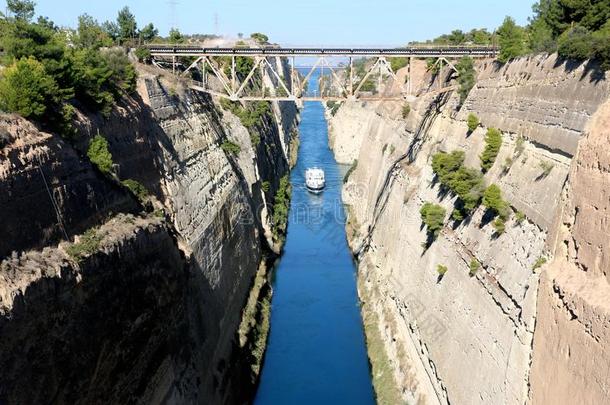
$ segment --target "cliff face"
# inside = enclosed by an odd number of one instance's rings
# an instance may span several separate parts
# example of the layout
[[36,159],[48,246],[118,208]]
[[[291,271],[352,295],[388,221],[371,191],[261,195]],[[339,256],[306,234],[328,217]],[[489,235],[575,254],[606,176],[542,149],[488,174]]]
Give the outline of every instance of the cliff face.
[[580,141],[570,172],[561,212],[558,216],[558,228],[554,259],[543,273],[541,279],[534,346],[534,352],[531,382],[533,403],[561,403],[566,401],[584,403],[608,403],[610,374],[608,363],[610,356],[610,328],[610,153],[606,150],[610,139],[610,105],[607,101],[593,117],[585,135]]
[[[272,105],[271,111],[254,128],[246,129],[235,116],[217,106],[212,98],[187,90],[177,81],[143,68],[138,79],[138,94],[119,105],[108,119],[79,113],[77,140],[70,143],[40,131],[19,117],[3,116],[0,125],[3,134],[1,180],[7,209],[2,212],[2,235],[14,234],[15,238],[2,238],[1,255],[11,254],[1,262],[0,279],[0,367],[11,372],[0,374],[0,403],[36,403],[51,398],[58,403],[241,403],[250,399],[257,359],[248,349],[265,334],[238,335],[243,312],[256,275],[274,247],[269,216],[279,180],[289,169],[288,156],[298,112],[293,105]],[[139,180],[156,198],[154,214],[144,214],[141,205],[126,189],[91,166],[85,156],[89,139],[98,133],[107,138],[119,178]],[[79,262],[69,255],[72,243],[64,241],[63,226],[69,239],[94,226],[102,240]],[[220,146],[227,141],[240,146],[238,153],[229,152]],[[39,171],[43,171],[49,189],[48,194]],[[268,191],[263,191],[262,182],[269,182]],[[75,241],[87,241],[86,234]],[[261,141],[251,141],[255,134]],[[58,223],[57,212],[64,222]]]
[[[420,95],[406,120],[401,117],[402,104],[343,105],[330,122],[331,144],[343,161],[357,160],[357,166],[344,188],[344,200],[349,206],[348,235],[359,260],[360,290],[364,311],[373,314],[390,360],[390,369],[403,399],[425,403],[522,403],[543,394],[536,385],[553,373],[542,373],[530,379],[532,356],[536,370],[537,348],[533,344],[536,325],[539,271],[532,271],[538,260],[549,255],[548,247],[554,245],[556,219],[559,215],[572,157],[593,116],[609,96],[609,84],[594,71],[562,63],[552,56],[519,59],[502,67],[491,63],[480,65],[477,83],[460,109],[457,94],[424,95],[424,89],[430,86],[430,77],[422,73],[423,66],[412,67],[419,80]],[[479,168],[487,127],[495,127],[503,131],[502,145],[493,167],[485,174],[485,184],[497,184],[513,209],[527,215],[522,223],[513,214],[503,234],[497,235],[482,206],[462,222],[448,219],[438,238],[426,249],[427,236],[419,211],[424,202],[440,203],[450,215],[457,197],[442,191],[431,170],[431,156],[438,151],[464,150],[466,167]],[[482,127],[469,134],[465,118],[472,112],[480,118]],[[609,183],[602,171],[590,180],[598,190]],[[474,258],[481,266],[473,277],[469,265]],[[435,271],[439,264],[449,268],[443,278]],[[589,365],[584,361],[571,372],[584,371]],[[601,284],[591,281],[592,290],[601,291]],[[591,307],[586,316],[594,317],[600,313]],[[583,255],[600,258],[598,249]],[[543,307],[543,297],[538,304],[539,317]],[[550,347],[547,357],[557,354]],[[549,294],[543,282],[542,294]]]

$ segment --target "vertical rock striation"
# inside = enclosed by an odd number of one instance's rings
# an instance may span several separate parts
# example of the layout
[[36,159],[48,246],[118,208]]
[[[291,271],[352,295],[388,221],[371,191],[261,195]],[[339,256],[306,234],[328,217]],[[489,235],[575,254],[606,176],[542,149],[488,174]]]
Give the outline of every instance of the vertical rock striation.
[[[0,281],[0,368],[11,371],[0,374],[0,403],[36,403],[48,401],[63,403],[248,403],[255,385],[258,355],[249,351],[258,343],[243,341],[261,337],[256,334],[238,335],[243,311],[260,268],[277,247],[271,237],[273,200],[280,178],[288,172],[291,141],[295,135],[298,110],[294,105],[276,105],[252,128],[245,128],[237,117],[217,106],[215,100],[184,88],[180,82],[143,67],[138,80],[138,93],[119,104],[108,119],[79,112],[77,126],[79,137],[69,143],[54,135],[42,133],[24,120],[11,116],[0,117],[1,150],[0,183],[4,192],[2,226]],[[89,139],[99,133],[108,140],[118,178],[139,180],[156,198],[155,213],[145,213],[135,197],[115,179],[104,176],[91,166],[86,156]],[[76,259],[57,220],[58,211],[68,238],[93,228],[98,239],[82,235],[75,240],[91,250]],[[48,206],[38,166],[45,174],[56,208]],[[228,142],[240,146],[236,152],[222,148]],[[256,290],[266,292],[258,276]]]
[[[577,146],[595,114],[607,115],[600,108],[610,93],[608,82],[595,70],[558,61],[554,55],[518,59],[503,66],[491,63],[481,65],[477,83],[461,108],[457,94],[424,95],[432,80],[419,65],[412,68],[421,80],[416,87],[421,94],[405,120],[401,115],[402,105],[395,103],[360,105],[344,104],[330,121],[331,144],[344,162],[357,161],[357,166],[343,190],[344,201],[349,205],[348,236],[359,261],[359,288],[364,310],[372,313],[385,344],[393,376],[404,400],[425,403],[524,403],[531,397],[530,367],[538,360],[533,346],[537,307],[539,272],[533,270],[540,258],[548,256],[549,239],[554,239],[556,219],[560,214],[566,181]],[[478,169],[488,127],[503,130],[502,146],[493,166],[485,175],[485,184],[497,184],[514,211],[524,212],[526,219],[519,223],[514,212],[503,234],[496,233],[483,206],[461,222],[450,218],[457,197],[441,189],[431,167],[432,156],[439,151],[464,150],[466,166]],[[443,231],[430,246],[419,211],[425,201],[442,205],[447,213]],[[595,260],[585,266],[602,266],[601,240],[589,240],[596,247],[587,253],[580,248],[583,242],[574,242],[572,251]],[[478,116],[482,126],[469,134],[465,120],[471,112]],[[601,165],[590,163],[600,172],[587,185],[598,189],[603,182]],[[444,277],[436,273],[438,264],[449,268]],[[587,206],[592,202],[590,193],[580,193]],[[602,232],[605,221],[583,216],[595,222]],[[474,260],[481,267],[470,275],[470,264]],[[603,380],[603,371],[584,377]],[[587,314],[592,317],[601,314],[591,309]],[[608,201],[602,192],[596,198]],[[609,340],[598,332],[602,342]],[[542,294],[548,293],[543,281]],[[593,289],[602,292],[601,284]]]

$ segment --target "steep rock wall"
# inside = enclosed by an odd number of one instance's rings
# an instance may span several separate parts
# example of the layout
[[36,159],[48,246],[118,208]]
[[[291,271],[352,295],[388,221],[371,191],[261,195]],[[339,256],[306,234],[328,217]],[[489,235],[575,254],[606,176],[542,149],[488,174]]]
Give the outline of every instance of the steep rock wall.
[[570,173],[561,213],[558,217],[558,227],[554,259],[542,274],[537,315],[531,385],[532,383],[532,403],[606,403],[610,395],[610,371],[608,365],[610,361],[610,283],[610,153],[606,150],[610,140],[610,103],[607,102],[594,116],[585,135],[581,140]]
[[[590,118],[608,97],[608,83],[583,65],[576,67],[558,62],[554,56],[519,59],[502,67],[495,64],[482,64],[477,84],[460,110],[457,94],[419,95],[405,121],[401,116],[402,105],[389,103],[364,106],[343,105],[331,120],[331,144],[348,160],[357,159],[357,167],[344,188],[344,201],[349,204],[348,235],[359,260],[360,296],[379,320],[379,333],[384,337],[393,373],[403,399],[425,403],[524,403],[530,396],[529,378],[536,310],[538,272],[532,271],[537,260],[546,255],[548,232],[553,230],[572,156]],[[485,184],[497,183],[514,209],[526,214],[527,219],[519,224],[514,217],[506,223],[506,232],[498,237],[481,207],[463,222],[449,220],[436,241],[426,248],[427,234],[421,223],[419,208],[427,201],[441,204],[451,215],[456,197],[441,191],[430,166],[432,155],[439,151],[463,150],[466,155],[465,166],[479,168],[486,127],[496,127],[504,132],[502,147],[493,167],[485,176]],[[481,119],[482,127],[469,134],[464,120],[471,111]],[[474,259],[482,266],[472,278],[469,274],[469,263]],[[440,263],[450,270],[440,278],[436,268]],[[426,88],[431,81],[428,75],[417,88]],[[359,146],[355,154],[353,145],[345,146],[351,139]],[[545,174],[542,167],[551,166],[551,171]],[[354,124],[354,117],[363,119]]]
[[[16,208],[1,226],[22,235],[18,222],[29,220],[22,208],[35,207],[41,197],[35,193],[36,155],[43,154],[43,167],[60,212],[67,219],[68,238],[96,225],[110,236],[112,228],[133,229],[104,239],[97,253],[87,256],[79,266],[66,253],[69,243],[55,244],[65,237],[57,229],[57,216],[51,211],[40,213],[42,226],[53,229],[45,234],[34,228],[27,239],[6,240],[5,252],[46,248],[42,251],[14,253],[3,261],[0,276],[0,333],[3,337],[0,366],[13,372],[0,376],[0,402],[31,403],[54,397],[60,403],[244,403],[250,399],[255,381],[255,358],[238,335],[242,312],[261,264],[275,247],[270,233],[273,196],[279,184],[279,178],[288,172],[291,140],[294,136],[298,112],[294,105],[272,105],[271,113],[248,131],[235,116],[217,106],[215,100],[185,88],[181,82],[141,66],[137,94],[119,104],[108,118],[78,113],[79,138],[70,144],[53,135],[41,133],[24,120],[4,116],[2,154],[12,158],[9,163],[2,161],[2,186],[14,187],[15,179],[24,185],[11,194],[7,206]],[[157,197],[155,216],[165,212],[163,221],[141,212],[142,207],[125,187],[95,171],[85,156],[90,137],[100,132],[108,141],[119,179],[136,179]],[[226,150],[221,146],[226,140],[241,146],[238,154]],[[19,354],[22,347],[31,348],[27,365]],[[137,212],[143,218],[124,216],[120,212]],[[253,131],[261,139],[256,145],[252,140]],[[31,380],[39,381],[35,387],[26,388]],[[262,182],[269,182],[268,190],[263,191]],[[98,203],[97,196],[103,196],[105,204]]]

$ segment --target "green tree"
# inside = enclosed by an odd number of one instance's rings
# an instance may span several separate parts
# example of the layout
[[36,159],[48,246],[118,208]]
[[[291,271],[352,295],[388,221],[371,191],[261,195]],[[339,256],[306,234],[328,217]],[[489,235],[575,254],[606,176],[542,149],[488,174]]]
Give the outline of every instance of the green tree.
[[424,224],[427,226],[428,233],[435,238],[438,236],[444,225],[444,222],[446,211],[442,206],[426,202],[420,209],[420,215]]
[[262,45],[263,44],[267,44],[269,40],[269,37],[266,35],[262,33],[256,32],[257,33],[253,33],[249,36],[253,39],[258,43]]
[[176,28],[171,28],[169,32],[169,42],[172,44],[179,44],[185,41],[180,31]]
[[78,22],[77,35],[78,33],[77,41],[80,46],[86,48],[98,48],[104,46],[109,46],[113,43],[111,39],[94,18],[87,14],[84,14],[78,17]]
[[538,19],[531,22],[531,23],[528,27],[528,33],[529,47],[534,53],[546,52],[550,53],[554,52],[557,46],[552,31],[543,19]]
[[501,190],[496,184],[491,184],[485,191],[483,195],[483,205],[489,209],[495,214],[499,216],[504,220],[508,219],[509,213],[509,204],[503,200]]
[[500,62],[504,63],[513,58],[523,55],[527,52],[525,45],[525,39],[524,30],[516,24],[513,18],[507,16],[501,26],[498,28],[497,33],[499,39],[500,51],[498,58]]
[[140,32],[140,36],[144,41],[149,42],[153,40],[154,38],[158,36],[158,29],[156,29],[152,23],[150,23],[145,26],[144,26]]
[[4,70],[0,79],[0,109],[5,111],[17,113],[26,118],[41,119],[47,110],[47,107],[57,102],[58,90],[58,86],[51,76],[48,75],[42,63],[31,57],[27,58],[23,57]]
[[117,21],[118,28],[119,38],[123,40],[135,38],[137,34],[137,23],[134,15],[130,11],[129,7],[126,6],[118,12]]
[[464,57],[456,64],[456,68],[458,71],[458,80],[459,88],[458,92],[460,96],[460,103],[463,103],[466,99],[470,91],[474,87],[475,81],[475,76],[474,63],[472,58],[468,57]]
[[103,173],[110,176],[113,172],[113,163],[112,156],[108,148],[108,143],[106,139],[102,136],[98,134],[91,140],[87,151],[87,155],[92,163]]
[[469,132],[473,132],[477,129],[480,124],[479,118],[474,114],[470,113],[467,118],[467,127],[468,125]]
[[116,22],[110,21],[105,21],[102,25],[101,27],[104,32],[114,41],[118,40],[120,35],[120,31],[119,27]]
[[6,2],[8,10],[13,14],[15,18],[21,20],[25,21],[29,21],[34,17],[36,3],[31,0],[7,0]]
[[486,145],[483,153],[480,155],[481,167],[484,173],[487,171],[493,166],[502,144],[502,133],[498,130],[494,128],[488,128],[487,133],[485,139]]

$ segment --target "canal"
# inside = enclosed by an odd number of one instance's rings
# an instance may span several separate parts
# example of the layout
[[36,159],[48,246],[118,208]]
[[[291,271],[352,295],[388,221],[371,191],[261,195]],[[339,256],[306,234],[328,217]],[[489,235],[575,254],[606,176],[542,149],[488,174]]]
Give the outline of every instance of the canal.
[[[279,404],[375,404],[356,289],[356,271],[345,235],[345,216],[341,199],[342,171],[328,146],[327,125],[322,104],[318,102],[306,102],[301,117],[298,161],[291,174],[292,196],[286,243],[283,255],[275,271],[274,292],[272,303],[270,335],[259,387],[255,400],[256,405]],[[327,186],[321,195],[310,194],[304,187],[304,171],[313,165],[325,170]],[[318,79],[314,74],[309,83],[309,91],[316,91]]]

